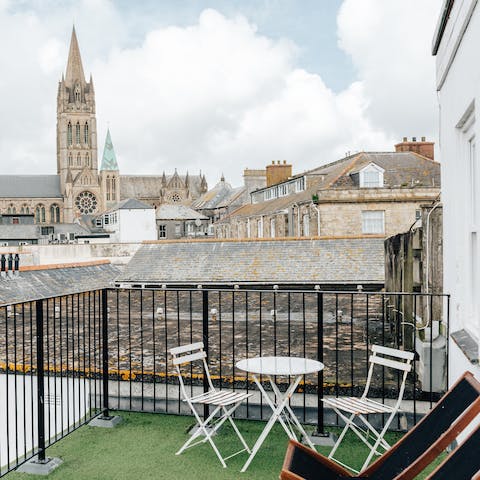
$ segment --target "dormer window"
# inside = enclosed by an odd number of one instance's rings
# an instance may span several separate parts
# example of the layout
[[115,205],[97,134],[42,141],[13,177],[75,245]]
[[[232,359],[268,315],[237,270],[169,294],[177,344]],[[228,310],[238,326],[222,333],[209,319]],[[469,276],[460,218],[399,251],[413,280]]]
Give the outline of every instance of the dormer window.
[[382,188],[384,185],[383,176],[384,170],[380,167],[372,163],[371,163],[359,172],[360,184],[360,188]]

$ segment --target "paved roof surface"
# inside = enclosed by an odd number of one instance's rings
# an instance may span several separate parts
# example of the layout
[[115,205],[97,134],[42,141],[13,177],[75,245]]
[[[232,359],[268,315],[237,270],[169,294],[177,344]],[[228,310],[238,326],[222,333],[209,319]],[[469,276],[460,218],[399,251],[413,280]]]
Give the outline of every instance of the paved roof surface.
[[191,284],[228,283],[296,283],[349,284],[382,284],[384,280],[384,244],[382,238],[346,238],[342,239],[277,240],[249,241],[163,242],[142,245],[116,281],[127,283],[177,283]]
[[0,277],[0,305],[33,300],[53,296],[57,296],[104,288],[110,286],[115,277],[120,273],[121,269],[117,266],[109,264],[102,264],[102,265],[78,267],[53,269],[30,271],[22,271],[12,279]]
[[208,220],[208,217],[190,208],[183,205],[163,204],[157,208],[156,213],[156,218],[159,220],[193,220],[197,219],[204,220]]
[[135,199],[130,198],[122,201],[113,208],[112,211],[115,210],[140,209],[154,209],[154,207],[150,205]]
[[60,175],[0,175],[0,198],[62,198],[60,187]]

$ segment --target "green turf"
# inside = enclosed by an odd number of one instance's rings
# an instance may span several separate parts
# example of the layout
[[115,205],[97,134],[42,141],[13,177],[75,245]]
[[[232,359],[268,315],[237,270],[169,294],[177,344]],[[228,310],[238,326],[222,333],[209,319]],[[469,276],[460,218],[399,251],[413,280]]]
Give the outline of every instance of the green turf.
[[[187,438],[186,431],[193,422],[193,418],[169,415],[128,413],[121,412],[123,423],[113,429],[84,426],[47,450],[47,455],[61,458],[64,462],[56,471],[49,476],[49,480],[124,480],[140,479],[144,480],[181,479],[205,480],[218,479],[278,479],[288,439],[279,424],[275,426],[245,474],[241,474],[240,470],[247,457],[245,452],[227,461],[228,468],[224,470],[208,443],[188,450],[180,456],[175,456],[175,452]],[[339,450],[339,458],[358,468],[366,457],[367,451],[362,444],[353,437],[348,437]],[[215,440],[224,456],[236,451],[238,445],[236,437],[230,426],[224,426]],[[252,446],[265,425],[263,422],[236,421],[248,444]],[[7,480],[39,478],[29,475],[14,472],[7,475]],[[398,434],[390,433],[387,439],[392,442],[399,438]],[[326,454],[330,449],[320,447],[319,452]]]

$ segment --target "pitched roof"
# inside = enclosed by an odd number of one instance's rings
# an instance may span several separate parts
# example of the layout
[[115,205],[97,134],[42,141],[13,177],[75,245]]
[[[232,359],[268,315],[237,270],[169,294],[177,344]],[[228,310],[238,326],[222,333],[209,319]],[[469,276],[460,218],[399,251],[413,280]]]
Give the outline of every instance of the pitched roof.
[[64,234],[73,233],[76,235],[84,235],[90,233],[89,230],[76,223],[57,223],[55,224],[44,224],[40,225],[34,224],[16,224],[0,225],[0,240],[35,240],[45,236],[41,234],[41,227],[53,227],[55,234],[63,233]]
[[159,220],[193,220],[197,219],[204,220],[208,220],[208,217],[190,208],[183,205],[166,204],[162,204],[157,208],[156,213],[156,218]]
[[196,209],[205,210],[215,209],[229,206],[236,203],[240,204],[239,197],[245,192],[246,188],[245,186],[234,188],[227,182],[226,183],[222,176],[222,180],[216,184],[213,188],[205,193],[192,203],[192,208]]
[[113,171],[117,171],[119,170],[114,149],[109,129],[107,131],[102,159],[101,167],[100,170],[102,171],[106,170]]
[[115,207],[112,208],[111,211],[117,210],[121,210],[142,209],[142,210],[147,209],[154,209],[154,207],[150,205],[135,199],[130,198],[122,201],[118,203]]
[[111,285],[114,279],[121,271],[120,267],[109,264],[102,264],[100,265],[27,271],[20,271],[18,276],[11,278],[0,279],[0,305],[22,302],[53,296],[60,296],[75,293],[105,288]]
[[116,280],[123,283],[190,284],[235,283],[262,283],[297,284],[310,283],[333,284],[382,284],[384,280],[384,249],[383,238],[345,238],[343,239],[324,239],[292,240],[286,239],[255,241],[159,242],[143,244]]
[[63,198],[60,187],[60,175],[0,175],[0,198]]

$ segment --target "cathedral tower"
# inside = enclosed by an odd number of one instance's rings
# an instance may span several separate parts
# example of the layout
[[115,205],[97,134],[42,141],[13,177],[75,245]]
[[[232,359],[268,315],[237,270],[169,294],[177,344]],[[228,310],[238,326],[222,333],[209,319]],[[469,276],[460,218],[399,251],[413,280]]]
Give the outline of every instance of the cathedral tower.
[[64,198],[64,222],[72,222],[78,215],[95,213],[102,210],[104,206],[99,182],[97,158],[97,134],[95,110],[95,97],[92,77],[87,84],[85,78],[75,28],[73,28],[67,65],[66,72],[59,83],[57,99],[57,172],[60,176],[61,188]]

